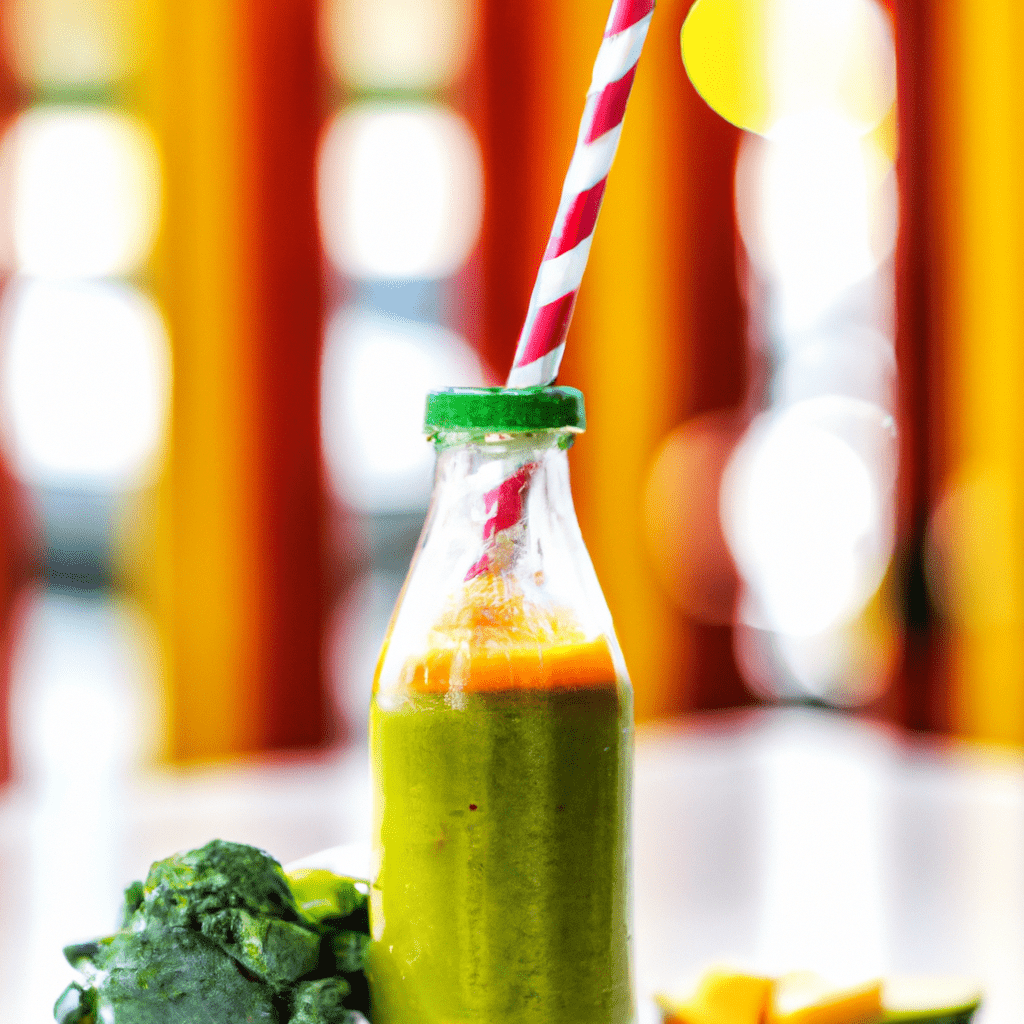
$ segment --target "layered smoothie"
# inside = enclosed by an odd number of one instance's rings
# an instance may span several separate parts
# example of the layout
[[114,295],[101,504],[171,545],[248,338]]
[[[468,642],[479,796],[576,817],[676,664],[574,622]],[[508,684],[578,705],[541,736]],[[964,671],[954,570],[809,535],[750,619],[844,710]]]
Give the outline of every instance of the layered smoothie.
[[468,646],[444,642],[461,634],[442,629],[436,646],[406,665],[402,687],[375,697],[371,713],[371,739],[375,768],[380,866],[371,891],[372,944],[368,966],[376,1024],[626,1024],[633,1018],[629,924],[629,821],[632,721],[631,688],[617,677],[605,639],[585,640],[558,626],[542,631],[512,614],[510,623],[487,623],[487,641]]

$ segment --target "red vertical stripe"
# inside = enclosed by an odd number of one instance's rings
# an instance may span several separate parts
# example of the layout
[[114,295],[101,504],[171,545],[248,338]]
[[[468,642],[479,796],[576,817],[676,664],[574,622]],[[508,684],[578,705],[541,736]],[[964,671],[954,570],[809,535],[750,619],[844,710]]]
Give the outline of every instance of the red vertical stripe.
[[259,520],[261,524],[263,633],[261,659],[267,716],[262,729],[265,747],[307,746],[322,743],[327,735],[326,701],[321,660],[324,615],[323,556],[324,489],[321,474],[318,379],[322,312],[322,269],[314,191],[316,147],[324,116],[324,89],[318,45],[316,0],[243,0],[242,23],[248,27],[249,66],[246,87],[250,90],[251,204],[249,251],[256,329],[252,386],[257,391]]
[[542,45],[544,12],[537,3],[512,4],[477,1],[479,44],[467,73],[461,103],[480,140],[483,157],[485,200],[479,250],[471,270],[460,282],[465,289],[477,293],[467,307],[463,328],[473,337],[496,379],[503,379],[513,361],[516,341],[522,327],[537,266],[558,199],[558,183],[537,179],[536,154],[547,140],[538,136],[536,110],[543,111],[543,83],[536,74],[538,59],[546,53]]
[[[666,110],[666,129],[680,133],[672,149],[678,153],[675,187],[684,201],[669,206],[679,217],[679,274],[688,282],[673,313],[690,345],[687,395],[680,410],[680,421],[718,410],[739,409],[745,405],[752,371],[746,332],[744,300],[740,291],[737,261],[742,259],[735,219],[733,185],[735,161],[742,132],[715,114],[695,91],[678,59],[678,33],[660,34],[657,39],[672,77],[661,84],[666,96],[672,96],[672,107]],[[699,623],[690,619],[688,626],[693,645],[691,667],[685,685],[687,706],[694,710],[750,704],[754,701],[741,676],[733,652],[732,626]],[[659,25],[668,20],[681,25],[693,1],[685,0],[659,12]]]
[[897,554],[903,579],[904,657],[893,696],[880,711],[916,729],[949,728],[949,680],[940,622],[932,606],[925,578],[925,543],[930,512],[941,491],[949,464],[941,443],[946,431],[942,418],[945,383],[937,327],[937,285],[943,261],[938,215],[944,194],[941,163],[933,159],[932,149],[936,123],[935,82],[943,77],[935,72],[940,58],[933,37],[933,6],[925,0],[883,0],[895,19],[899,138],[897,173],[900,196],[900,227],[896,258],[896,355],[899,374],[899,428],[901,439]]
[[[17,593],[27,571],[27,535],[25,513],[20,486],[10,473],[0,452],[0,787],[10,778],[11,760],[9,707],[10,675],[15,634],[15,613]],[[18,111],[21,99],[4,50],[0,48],[0,135],[5,134]],[[0,296],[6,288],[9,278],[0,271]],[[0,195],[0,202],[7,203],[9,195]]]

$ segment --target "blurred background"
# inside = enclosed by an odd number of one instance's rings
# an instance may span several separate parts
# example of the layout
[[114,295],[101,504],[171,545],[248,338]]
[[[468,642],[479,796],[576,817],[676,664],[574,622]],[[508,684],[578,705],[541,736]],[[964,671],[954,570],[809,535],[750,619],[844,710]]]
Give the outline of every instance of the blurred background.
[[[118,800],[115,781],[138,766],[222,764],[260,753],[336,751],[361,740],[375,656],[425,515],[433,457],[420,432],[423,396],[430,387],[504,380],[555,209],[608,6],[604,0],[5,0],[0,6],[0,704],[0,822],[13,838],[21,799],[45,836],[84,825],[82,798]],[[809,704],[911,730],[1019,745],[1024,737],[1024,149],[1017,121],[1024,84],[1024,17],[1013,0],[791,0],[692,19],[688,65],[704,101],[681,63],[679,32],[692,0],[660,0],[640,66],[559,380],[585,390],[590,428],[571,453],[576,508],[633,676],[640,721],[757,704]]]
[[[140,757],[181,763],[278,748],[315,748],[361,736],[373,661],[426,509],[432,454],[419,432],[423,393],[431,386],[503,381],[559,193],[606,8],[602,2],[505,5],[473,0],[290,0],[275,5],[134,0],[6,0],[0,66],[0,412],[2,416],[0,778],[33,757],[31,734],[43,711],[77,721],[101,691],[139,708]],[[577,510],[634,676],[639,719],[774,700],[823,703],[915,728],[1011,742],[1024,740],[1024,433],[1018,339],[1024,318],[1018,178],[1024,155],[1014,124],[1020,20],[1010,6],[857,0],[732,5],[732,18],[691,18],[691,76],[724,119],[701,99],[681,64],[678,33],[690,2],[662,0],[650,34],[560,378],[586,391],[592,427],[572,455]]]

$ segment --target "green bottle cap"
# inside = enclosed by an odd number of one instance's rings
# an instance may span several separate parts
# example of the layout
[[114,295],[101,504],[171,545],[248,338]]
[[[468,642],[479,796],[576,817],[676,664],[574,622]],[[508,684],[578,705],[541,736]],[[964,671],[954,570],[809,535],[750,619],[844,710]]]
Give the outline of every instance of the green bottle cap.
[[425,430],[431,436],[443,432],[522,433],[549,430],[584,431],[586,424],[583,392],[571,387],[532,387],[523,389],[501,388],[450,388],[429,392],[426,403]]

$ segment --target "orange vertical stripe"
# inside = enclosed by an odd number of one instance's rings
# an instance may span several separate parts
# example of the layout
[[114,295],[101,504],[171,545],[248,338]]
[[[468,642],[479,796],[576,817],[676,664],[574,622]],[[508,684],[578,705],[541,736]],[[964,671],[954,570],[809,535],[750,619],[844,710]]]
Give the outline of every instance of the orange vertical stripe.
[[169,753],[177,759],[207,758],[259,747],[265,706],[259,645],[265,627],[255,493],[256,465],[253,380],[254,311],[244,252],[243,63],[240,4],[232,0],[211,4],[203,0],[148,0],[149,61],[144,84],[143,112],[151,116],[164,156],[165,217],[154,265],[156,290],[169,319],[173,356],[173,405],[168,468],[161,487],[156,594],[168,679]]
[[319,440],[318,393],[322,274],[313,186],[322,99],[314,0],[289,0],[270,6],[247,0],[210,5],[200,0],[147,0],[150,63],[145,77],[143,109],[156,128],[164,156],[166,212],[155,264],[156,290],[171,323],[174,387],[170,458],[161,491],[155,592],[169,678],[169,748],[173,758],[189,760],[275,747],[317,745],[326,738],[327,718],[321,663],[323,621],[322,546],[323,495]]
[[952,574],[956,630],[951,679],[954,724],[968,735],[1004,741],[1024,741],[1024,524],[1024,288],[1020,277],[1024,259],[1024,201],[1019,184],[1024,177],[1024,142],[1018,129],[1024,78],[1020,55],[1024,41],[1024,11],[1017,0],[953,1],[934,7],[938,80],[935,142],[947,203],[943,219],[943,345],[952,385],[947,394],[948,444],[951,470]]

